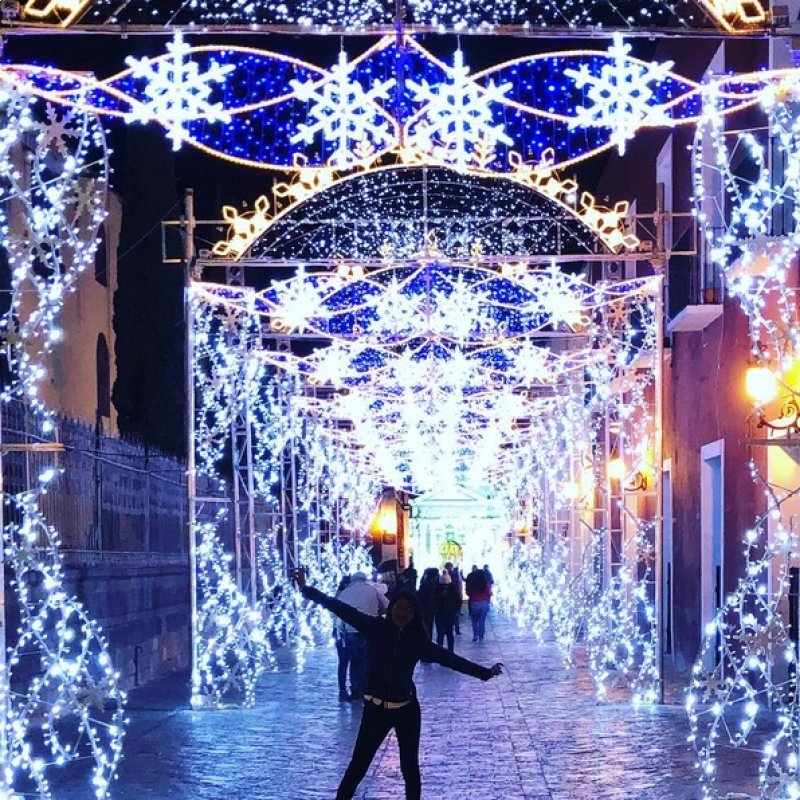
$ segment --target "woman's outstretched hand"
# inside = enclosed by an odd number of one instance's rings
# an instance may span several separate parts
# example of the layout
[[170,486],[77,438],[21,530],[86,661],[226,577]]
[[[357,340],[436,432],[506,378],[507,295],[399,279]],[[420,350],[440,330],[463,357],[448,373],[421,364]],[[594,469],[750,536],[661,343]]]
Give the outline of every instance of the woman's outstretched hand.
[[305,571],[303,567],[292,570],[291,576],[295,584],[299,589],[303,589],[306,585],[306,580]]
[[503,674],[503,667],[504,665],[500,662],[496,662],[490,669],[491,677],[495,677],[499,676]]

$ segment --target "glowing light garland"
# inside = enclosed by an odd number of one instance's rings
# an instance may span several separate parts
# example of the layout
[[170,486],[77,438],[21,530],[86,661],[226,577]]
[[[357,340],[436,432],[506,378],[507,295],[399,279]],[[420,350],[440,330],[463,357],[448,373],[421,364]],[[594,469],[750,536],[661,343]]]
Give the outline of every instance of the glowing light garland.
[[126,63],[131,69],[131,78],[146,80],[145,102],[134,103],[130,119],[137,122],[160,120],[164,125],[176,151],[180,149],[186,134],[186,123],[193,120],[203,119],[210,123],[219,122],[230,123],[231,117],[220,104],[209,102],[213,83],[223,84],[226,78],[235,68],[234,64],[220,65],[212,60],[207,71],[201,73],[196,63],[187,58],[192,48],[184,42],[182,35],[178,31],[173,42],[167,45],[170,56],[152,63],[148,58],[136,59],[128,56]]
[[620,154],[624,154],[627,140],[632,138],[636,131],[644,126],[670,125],[670,120],[665,110],[652,104],[655,92],[651,84],[657,85],[666,79],[675,62],[668,62],[644,66],[630,58],[631,46],[624,43],[621,36],[617,35],[608,53],[614,61],[603,66],[599,75],[593,74],[588,65],[583,64],[579,70],[566,69],[564,74],[574,79],[577,86],[586,89],[587,97],[591,102],[591,106],[576,108],[576,116],[570,127],[584,127],[599,126],[613,130],[611,142],[616,145]]
[[[15,635],[9,636],[6,671],[2,676],[4,767],[0,780],[4,796],[32,793],[41,798],[53,798],[53,780],[59,769],[77,760],[91,763],[92,795],[98,798],[108,798],[121,753],[125,727],[125,698],[100,628],[88,615],[84,606],[67,591],[59,535],[43,516],[39,503],[60,472],[54,466],[42,470],[31,488],[5,497],[5,510],[11,517],[4,529],[4,550],[21,619]],[[5,84],[0,90],[0,176],[4,201],[0,206],[0,223],[10,266],[10,303],[1,323],[13,376],[1,400],[21,399],[32,412],[46,441],[53,437],[54,417],[39,396],[39,385],[47,377],[47,356],[63,336],[58,324],[66,294],[74,289],[79,275],[93,264],[98,245],[98,228],[104,217],[108,165],[102,126],[96,117],[73,110],[59,110]]]
[[[411,25],[442,30],[490,30],[497,25],[512,26],[525,30],[553,27],[571,28],[593,27],[629,29],[644,26],[704,27],[706,14],[721,27],[732,32],[763,26],[768,18],[759,0],[702,0],[698,2],[654,0],[648,3],[619,0],[612,2],[597,0],[499,0],[489,3],[472,0],[409,0],[405,7],[405,20]],[[396,24],[396,5],[388,0],[369,0],[356,4],[322,4],[306,0],[249,4],[203,0],[188,5],[178,0],[162,0],[155,9],[144,0],[129,2],[123,6],[108,0],[30,0],[22,8],[23,17],[65,26],[75,22],[83,25],[162,26],[166,25],[275,26],[293,25],[299,28],[363,30],[373,26],[387,26]]]
[[254,706],[256,684],[267,663],[273,656],[261,624],[261,615],[258,610],[251,607],[247,599],[236,586],[231,567],[232,556],[223,550],[217,532],[217,523],[200,523],[196,528],[198,539],[196,565],[199,601],[196,623],[197,651],[192,679],[192,704],[196,707],[212,705],[220,708],[226,701],[242,699],[245,705]]
[[[543,54],[513,60],[471,75],[461,51],[456,52],[451,65],[435,57],[411,37],[385,37],[352,61],[343,53],[330,71],[281,54],[241,47],[203,46],[190,48],[177,39],[166,56],[135,63],[135,68],[103,80],[77,73],[29,65],[3,65],[2,80],[22,85],[51,102],[114,117],[151,117],[166,128],[176,143],[183,141],[237,163],[278,170],[365,166],[382,157],[405,158],[421,150],[430,162],[502,173],[514,172],[521,162],[533,166],[548,160],[553,168],[563,168],[624,142],[641,126],[690,124],[702,119],[705,86],[671,73],[667,64],[650,64],[630,56],[628,47],[617,39],[608,52],[585,50]],[[714,86],[721,99],[720,113],[730,113],[758,102],[758,94],[785,79],[789,70],[718,79]],[[166,83],[165,78],[176,72],[188,80]]]
[[[714,619],[706,621],[704,642],[695,666],[686,704],[696,749],[704,800],[719,798],[717,754],[721,748],[760,748],[759,799],[800,798],[798,717],[800,713],[797,673],[797,653],[784,612],[790,590],[791,571],[800,556],[800,543],[793,527],[791,505],[799,490],[772,484],[752,462],[751,475],[764,489],[767,509],[744,536],[745,573]],[[711,103],[705,123],[698,130],[695,146],[695,195],[698,217],[705,228],[710,258],[722,274],[730,293],[739,299],[750,322],[754,358],[769,366],[768,374],[796,403],[796,389],[791,382],[791,369],[798,354],[797,297],[790,274],[800,242],[800,216],[796,202],[800,188],[800,146],[794,102],[798,96],[795,82],[789,78],[764,95],[762,102],[767,121],[766,137],[753,132],[727,133],[715,117],[715,103]],[[774,162],[767,156],[767,135],[776,153]],[[722,190],[715,196],[706,187],[716,184]]]
[[[324,586],[357,569],[373,570],[366,548],[355,543],[344,546],[321,542],[318,527],[323,522],[339,524],[350,530],[364,530],[382,488],[364,477],[360,454],[336,451],[310,433],[315,423],[294,412],[298,385],[288,376],[275,376],[258,357],[260,326],[252,307],[210,306],[193,299],[195,326],[194,378],[197,397],[194,445],[198,474],[210,478],[220,493],[228,490],[222,471],[230,446],[234,418],[245,413],[253,432],[253,488],[261,502],[276,506],[283,460],[288,452],[299,460],[292,489],[316,533],[298,542],[300,560]],[[330,637],[330,621],[313,606],[306,605],[290,580],[283,542],[288,532],[280,526],[257,532],[257,600],[254,606],[235,583],[232,554],[226,553],[218,531],[224,515],[211,522],[200,522],[197,527],[198,614],[196,624],[197,655],[193,683],[193,704],[198,707],[219,707],[229,702],[254,703],[257,680],[265,668],[275,667],[274,648],[290,644],[299,670],[303,668],[306,649]]]
[[[584,453],[601,431],[591,416],[615,408],[641,439],[640,420],[614,393],[611,383],[628,374],[626,401],[640,407],[653,373],[626,366],[654,349],[652,281],[595,287],[557,270],[500,272],[473,265],[447,265],[431,252],[416,265],[388,266],[359,272],[351,264],[333,272],[304,272],[261,293],[247,289],[195,283],[196,316],[205,332],[219,320],[238,320],[241,328],[254,332],[243,349],[273,373],[292,403],[269,407],[278,432],[290,426],[306,464],[299,469],[301,486],[315,485],[321,457],[327,459],[328,469],[354,453],[364,454],[359,464],[349,462],[344,474],[359,476],[352,493],[363,498],[363,486],[388,484],[416,490],[459,484],[494,486],[510,517],[534,492],[532,482],[552,475],[551,500],[571,477],[574,451],[555,444],[572,439]],[[523,591],[523,614],[540,621],[547,616],[567,659],[581,633],[603,655],[593,660],[601,698],[610,679],[627,681],[636,702],[654,702],[657,682],[651,571],[641,568],[653,544],[647,536],[626,539],[620,577],[598,601],[599,584],[590,555],[586,557],[586,572],[574,577],[564,557],[566,544],[553,527],[548,564],[540,578],[521,567],[543,605],[547,592],[566,599],[559,607],[551,600],[532,616],[530,596]],[[316,624],[305,622],[285,578],[285,567],[273,540],[266,593],[281,635],[297,637],[300,661]],[[274,332],[287,337],[299,332],[328,342],[305,357],[260,347],[260,341]],[[529,340],[530,334],[578,330],[588,344],[552,351]],[[222,375],[247,372],[231,366],[234,356],[218,354]],[[588,624],[595,602],[602,603],[604,626]],[[555,412],[567,419],[568,425],[547,425]],[[595,400],[586,407],[586,374]],[[596,547],[604,534],[597,532],[590,538]],[[635,593],[631,603],[619,585]],[[245,336],[231,338],[241,350]]]

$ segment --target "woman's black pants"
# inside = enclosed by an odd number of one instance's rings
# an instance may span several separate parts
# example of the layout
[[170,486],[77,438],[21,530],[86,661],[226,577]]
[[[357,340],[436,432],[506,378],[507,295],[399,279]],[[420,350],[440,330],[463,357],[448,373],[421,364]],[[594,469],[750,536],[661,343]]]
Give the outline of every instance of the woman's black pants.
[[442,614],[437,613],[435,617],[436,623],[436,640],[438,645],[442,646],[446,637],[448,651],[454,651],[454,631],[455,615],[450,613]]
[[419,749],[421,725],[421,716],[419,702],[415,699],[400,709],[386,709],[376,705],[370,701],[365,701],[361,723],[351,760],[336,794],[336,800],[351,800],[354,796],[358,786],[365,776],[378,749],[390,731],[394,728],[398,743],[401,769],[405,783],[405,800],[421,800],[421,779],[419,763]]

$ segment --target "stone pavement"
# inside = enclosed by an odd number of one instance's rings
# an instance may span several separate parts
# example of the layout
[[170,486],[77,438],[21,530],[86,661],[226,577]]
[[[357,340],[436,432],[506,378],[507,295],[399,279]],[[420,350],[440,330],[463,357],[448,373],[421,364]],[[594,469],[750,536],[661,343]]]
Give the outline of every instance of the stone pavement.
[[[686,742],[686,716],[678,705],[637,712],[623,703],[595,704],[589,672],[581,668],[566,673],[554,648],[538,646],[507,622],[493,618],[485,643],[472,644],[466,630],[457,642],[457,652],[487,665],[501,659],[507,666],[506,676],[484,683],[433,665],[420,665],[416,674],[423,714],[422,767],[425,800],[699,800],[692,753]],[[359,705],[337,703],[334,651],[323,649],[309,653],[305,671],[298,675],[286,668],[263,678],[257,708],[193,712],[164,686],[139,692],[133,697],[130,729],[114,798],[120,800],[331,800],[348,759],[360,716]],[[357,796],[361,800],[397,800],[404,797],[395,740],[388,739]],[[742,779],[725,789],[743,792],[758,769],[737,754],[733,762]],[[86,782],[73,775],[69,790],[54,792],[60,800],[90,800]]]

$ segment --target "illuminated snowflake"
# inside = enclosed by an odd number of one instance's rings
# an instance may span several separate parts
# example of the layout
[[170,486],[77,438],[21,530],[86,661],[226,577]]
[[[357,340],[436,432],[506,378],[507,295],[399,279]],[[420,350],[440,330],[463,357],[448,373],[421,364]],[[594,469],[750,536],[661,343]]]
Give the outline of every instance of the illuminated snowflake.
[[504,124],[495,124],[491,103],[502,102],[512,87],[511,83],[496,84],[492,83],[485,87],[480,86],[471,78],[469,67],[465,65],[463,52],[459,49],[455,54],[450,82],[435,85],[408,80],[407,84],[414,93],[416,100],[428,104],[423,116],[412,135],[413,143],[426,151],[441,156],[443,160],[461,169],[470,166],[479,150],[492,150],[499,142],[511,147],[514,143],[506,133]]
[[134,105],[130,117],[131,121],[144,122],[156,120],[166,128],[174,150],[178,150],[187,137],[187,123],[199,120],[229,123],[231,118],[220,103],[209,102],[213,84],[222,84],[235,68],[234,64],[224,65],[211,61],[208,71],[201,72],[199,65],[188,58],[191,48],[183,39],[180,31],[167,47],[169,55],[152,61],[148,58],[136,59],[129,56],[126,61],[134,78],[143,78],[148,82],[145,90],[146,102],[139,102]]
[[584,88],[591,105],[575,108],[575,116],[570,122],[570,128],[597,127],[609,128],[612,132],[611,142],[617,146],[620,154],[624,154],[627,142],[643,124],[670,125],[670,118],[663,110],[653,105],[655,93],[651,85],[664,81],[675,62],[645,64],[630,58],[631,45],[625,44],[620,35],[616,35],[608,54],[612,59],[612,63],[603,66],[599,75],[592,73],[589,65],[583,64],[580,69],[565,69],[565,75],[574,79],[577,88]]
[[394,78],[381,82],[376,80],[371,89],[367,90],[357,81],[351,78],[352,65],[348,62],[346,53],[342,51],[329,79],[322,83],[312,80],[303,82],[292,79],[291,85],[298,100],[310,102],[309,117],[314,122],[298,124],[298,133],[291,138],[292,143],[304,142],[310,145],[319,134],[325,142],[335,144],[335,152],[331,160],[333,166],[343,168],[351,165],[361,157],[354,150],[361,147],[373,153],[376,145],[380,146],[392,141],[392,133],[387,128],[386,118],[381,112],[375,101],[386,98],[396,83]]
[[74,121],[69,113],[65,111],[59,112],[52,104],[47,103],[45,107],[45,119],[43,127],[44,135],[44,144],[64,159],[69,155],[72,143],[78,138],[78,134],[72,126]]

